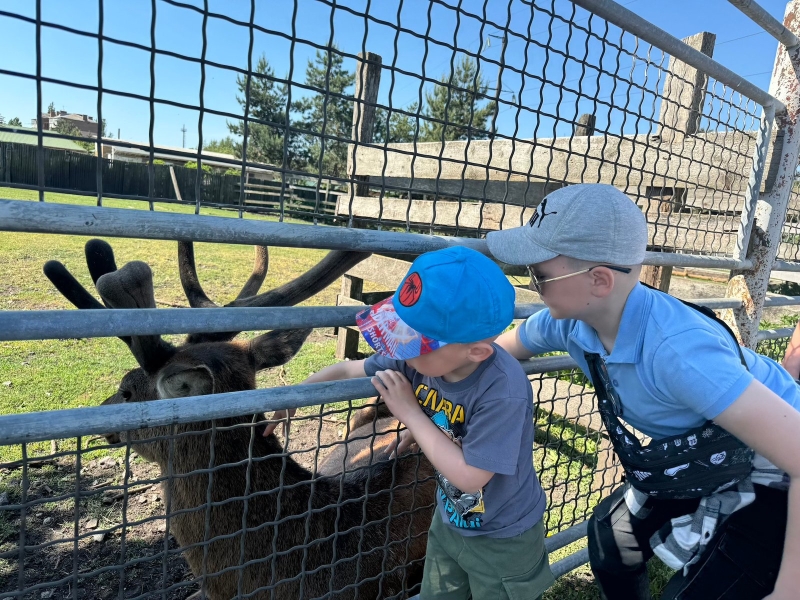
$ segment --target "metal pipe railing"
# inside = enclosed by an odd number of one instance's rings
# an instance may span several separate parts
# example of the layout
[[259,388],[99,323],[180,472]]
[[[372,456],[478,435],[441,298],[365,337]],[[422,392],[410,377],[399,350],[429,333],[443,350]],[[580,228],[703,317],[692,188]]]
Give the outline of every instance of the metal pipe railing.
[[774,106],[777,112],[782,112],[785,108],[781,102],[770,94],[745,79],[696,49],[690,47],[675,37],[612,0],[570,0],[575,4],[591,12],[663,50],[760,104],[764,107]]
[[727,0],[734,6],[756,23],[786,47],[792,47],[800,45],[800,39],[754,0]]
[[[214,403],[207,402],[207,397],[198,396],[38,412],[34,412],[0,416],[0,445],[17,444],[81,436],[104,434],[110,432],[226,418],[246,414],[264,413],[287,408],[298,408],[371,397],[375,395],[375,389],[368,377],[347,380],[214,394]],[[520,362],[527,374],[538,374],[578,367],[571,357],[565,355],[530,360]]]
[[782,328],[775,330],[760,330],[757,335],[757,341],[759,342],[767,340],[771,340],[784,338],[791,337],[791,336],[795,328]]
[[800,272],[800,262],[789,261],[783,260],[775,260],[773,264],[773,271],[779,271]]
[[[364,306],[331,306],[327,307],[263,307],[168,309],[53,310],[33,311],[0,311],[0,341],[11,341],[74,338],[205,333],[236,331],[273,330],[354,326],[356,313],[364,310]],[[734,298],[706,298],[689,301],[715,310],[741,308],[741,300]],[[524,319],[545,308],[543,303],[519,304],[515,307],[514,319]],[[800,305],[800,296],[770,296],[765,303],[766,307]]]
[[[126,209],[87,207],[50,203],[37,203],[0,199],[0,231],[73,235],[261,245],[323,249],[418,254],[454,246],[466,246],[489,255],[485,240],[473,238],[441,236],[314,225],[306,225],[195,215],[183,215]],[[738,260],[732,257],[648,252],[644,264],[650,265],[732,269],[752,268],[752,262]]]
[[[0,416],[0,445],[14,444],[99,434],[108,432],[193,422],[266,412],[287,408],[294,408],[345,401],[374,396],[375,390],[368,377],[348,380],[215,394],[213,403],[205,402],[202,396],[41,412],[35,412]],[[567,355],[520,361],[527,375],[577,368],[577,363]],[[766,330],[759,333],[759,340],[776,339],[792,336],[793,328],[774,330]],[[101,311],[87,311],[88,314]]]

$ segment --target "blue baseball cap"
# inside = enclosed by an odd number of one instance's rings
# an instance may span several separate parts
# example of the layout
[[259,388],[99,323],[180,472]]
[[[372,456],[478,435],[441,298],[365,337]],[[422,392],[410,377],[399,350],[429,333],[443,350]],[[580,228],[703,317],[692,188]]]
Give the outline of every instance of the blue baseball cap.
[[357,324],[369,345],[379,353],[392,358],[404,360],[428,353],[448,344],[476,342],[499,334],[512,322],[514,312],[515,290],[502,271],[492,260],[477,251],[462,247],[453,247],[421,255],[415,260],[394,295],[357,315]]

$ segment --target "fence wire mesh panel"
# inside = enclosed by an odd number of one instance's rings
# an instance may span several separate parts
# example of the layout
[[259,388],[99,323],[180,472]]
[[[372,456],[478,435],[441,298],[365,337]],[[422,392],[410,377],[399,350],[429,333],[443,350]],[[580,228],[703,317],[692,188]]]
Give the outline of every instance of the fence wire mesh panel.
[[[485,233],[526,224],[549,192],[576,183],[608,183],[627,193],[647,217],[650,249],[670,265],[697,263],[760,268],[746,256],[758,200],[777,186],[786,127],[774,132],[782,102],[720,68],[698,69],[696,56],[712,57],[717,36],[703,32],[683,40],[696,55],[685,62],[657,45],[566,0],[509,0],[501,6],[486,0],[305,0],[237,3],[191,0],[157,0],[120,7],[94,0],[75,8],[39,1],[0,6],[0,32],[16,31],[25,51],[0,58],[0,88],[12,89],[37,111],[30,127],[0,119],[0,229],[42,236],[18,254],[21,276],[2,289],[38,308],[151,309],[161,306],[217,309],[213,295],[230,294],[227,308],[263,308],[308,303],[364,307],[389,296],[409,267],[406,261],[362,251],[391,238],[381,250],[412,254],[455,242],[481,249]],[[431,463],[416,450],[389,458],[386,449],[398,438],[399,424],[382,405],[360,399],[322,403],[318,397],[303,398],[297,416],[265,437],[266,414],[235,410],[243,394],[262,387],[290,389],[326,360],[364,355],[352,326],[338,313],[336,340],[302,322],[266,333],[219,331],[219,320],[186,310],[216,327],[179,338],[115,330],[122,340],[21,337],[0,347],[0,380],[16,411],[72,407],[112,392],[104,404],[130,406],[143,401],[233,393],[218,401],[203,400],[165,425],[129,418],[107,432],[76,421],[68,433],[13,445],[7,417],[0,424],[0,598],[208,598],[405,598],[418,592],[438,483]],[[621,482],[621,470],[602,427],[592,387],[567,357],[551,357],[558,366],[528,368],[535,401],[533,462],[547,496],[546,529],[553,550],[582,537],[592,509]],[[798,262],[800,208],[793,189],[777,256]],[[132,261],[119,269],[107,242],[70,237],[51,253],[52,233],[86,234],[105,226],[104,235],[147,239],[117,242]],[[758,343],[758,351],[780,362],[788,343],[781,330]],[[283,245],[274,252],[258,245],[252,272],[231,242]],[[25,372],[44,364],[70,375],[43,377],[45,384]],[[197,265],[191,240],[218,243]],[[89,114],[70,113],[54,102],[65,95]],[[84,205],[82,212],[6,200]],[[518,307],[542,300],[518,285]],[[48,277],[29,284],[31,262]],[[19,206],[37,210],[35,225]],[[86,257],[88,276],[73,268]],[[326,256],[306,248],[339,248]],[[191,212],[234,219],[198,219]]]
[[[651,249],[723,256],[731,254],[752,170],[771,157],[754,164],[762,107],[753,100],[571,3],[509,1],[504,15],[488,9],[488,2],[293,2],[276,9],[259,4],[229,6],[159,0],[141,13],[131,11],[129,29],[103,17],[102,3],[78,23],[48,5],[19,12],[0,11],[5,26],[27,29],[37,61],[3,67],[3,81],[19,88],[40,108],[33,129],[13,129],[15,140],[34,145],[33,154],[15,143],[3,149],[2,181],[11,187],[74,192],[105,198],[125,198],[229,208],[326,222],[474,235],[525,223],[548,190],[579,182],[606,182],[626,191],[646,211],[651,232]],[[77,38],[98,71],[80,81],[65,79],[55,58],[42,51],[41,39]],[[139,140],[117,139],[102,120],[102,106],[124,106],[133,121],[149,127]],[[97,119],[44,107],[44,101],[68,87],[85,96],[86,105],[97,107]],[[168,120],[182,125],[196,149],[156,144],[153,130]],[[171,26],[193,28],[197,34],[186,44],[169,43],[161,31]],[[163,84],[164,74],[179,66],[193,84],[177,88]],[[711,56],[716,36],[699,33],[686,43]],[[115,67],[121,59],[149,85],[139,89]],[[206,133],[224,122],[232,136],[219,141]],[[315,18],[327,23],[326,36],[304,25]],[[218,46],[231,35],[240,42],[226,53]]]
[[[435,477],[432,465],[415,450],[388,461],[384,452],[399,433],[398,422],[379,405],[347,402],[302,410],[280,437],[263,437],[263,416],[253,415],[120,432],[97,437],[54,440],[4,447],[0,518],[4,536],[0,552],[0,598],[80,597],[103,598],[185,598],[202,587],[214,598],[401,597],[418,589],[429,526],[434,510]],[[531,378],[536,392],[536,443],[533,460],[549,496],[547,530],[552,535],[586,519],[599,497],[619,481],[609,446],[601,440],[592,391],[585,389],[579,372],[571,370]],[[131,393],[123,381],[119,395]]]
[[783,260],[795,262],[800,261],[800,195],[797,183],[794,183],[791,192],[786,216],[782,231],[781,242],[778,252],[778,258]]

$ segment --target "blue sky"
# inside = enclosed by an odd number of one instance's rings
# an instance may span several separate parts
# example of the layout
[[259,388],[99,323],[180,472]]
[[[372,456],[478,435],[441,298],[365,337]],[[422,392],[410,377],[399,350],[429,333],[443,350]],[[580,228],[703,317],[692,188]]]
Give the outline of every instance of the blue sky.
[[[564,23],[571,18],[585,28],[590,15],[567,0],[536,0],[535,9],[520,0],[463,0],[457,28],[457,0],[404,0],[398,17],[401,27],[437,40],[485,57],[480,69],[494,86],[501,49],[500,40],[489,35],[500,35],[505,27],[510,31],[505,62],[527,75],[504,71],[502,98],[515,103],[501,106],[497,131],[518,137],[565,135],[570,126],[562,120],[595,110],[602,128],[617,132],[648,131],[652,124],[622,111],[594,106],[591,98],[609,99],[614,91],[614,105],[658,119],[657,98],[622,83],[625,77],[651,90],[658,86],[659,68],[643,64],[649,48],[612,27],[607,37],[641,58],[635,60],[592,38]],[[297,40],[293,49],[289,39],[294,23],[297,38],[326,46],[332,39],[344,52],[355,54],[365,48],[381,55],[385,64],[436,79],[449,70],[453,50],[405,32],[397,33],[398,0],[257,0],[254,22],[272,33],[257,31],[254,36],[253,64],[264,53],[278,76],[300,83],[316,48]],[[767,90],[777,42],[725,0],[620,0],[626,7],[680,38],[705,30],[718,34],[714,59]],[[105,36],[150,46],[151,4],[156,4],[156,48],[197,58],[201,57],[203,16],[196,11],[157,0],[41,0],[42,20],[93,33],[98,31],[98,5],[103,2]],[[96,87],[98,79],[98,40],[43,26],[41,59],[43,76]],[[150,87],[150,52],[103,42],[103,88],[149,96]],[[155,97],[199,106],[200,64],[158,54],[155,65]],[[27,74],[36,73],[35,25],[7,16],[0,16],[0,69]],[[150,103],[104,92],[101,103],[109,132],[128,140],[148,141]],[[246,70],[248,61],[249,29],[217,18],[208,18],[206,59]],[[186,147],[197,145],[199,111],[156,103],[154,134],[156,144],[182,146],[181,126],[186,125]],[[26,126],[36,114],[36,86],[33,80],[0,73],[0,113],[7,119],[18,116]],[[240,115],[234,71],[207,66],[204,99],[206,107]],[[97,92],[51,83],[42,83],[43,109],[52,101],[60,109],[97,116]],[[394,106],[403,108],[420,97],[420,78],[384,70],[378,102]],[[208,0],[209,10],[246,23],[250,17],[250,0]],[[226,117],[205,113],[202,126],[204,140],[227,136]],[[35,18],[34,0],[0,0],[0,10]],[[763,6],[782,21],[784,0],[760,0]],[[575,58],[618,74],[615,78],[583,66]],[[581,88],[586,98],[557,90],[561,81],[574,90]],[[394,25],[366,22],[362,15],[369,5],[369,15]],[[604,23],[594,16],[590,29],[602,35]],[[665,66],[668,58],[654,50],[649,57]],[[481,33],[481,21],[466,13],[482,15],[485,7],[487,23]],[[185,0],[185,4],[203,8],[203,0]],[[293,86],[293,99],[309,93]],[[354,60],[347,58],[344,66],[354,69]],[[549,39],[554,52],[543,50]],[[526,42],[528,30],[534,43]]]

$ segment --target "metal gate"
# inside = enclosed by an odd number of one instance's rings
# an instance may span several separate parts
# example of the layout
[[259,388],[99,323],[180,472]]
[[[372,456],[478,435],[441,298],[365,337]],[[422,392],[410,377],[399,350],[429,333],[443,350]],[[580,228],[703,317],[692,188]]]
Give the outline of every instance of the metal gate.
[[[788,3],[784,27],[754,2],[729,0],[779,41],[769,92],[758,88],[713,60],[714,35],[705,32],[680,41],[611,0],[509,1],[502,14],[476,2],[437,0],[386,4],[297,0],[270,13],[251,1],[247,14],[174,0],[152,0],[148,44],[106,32],[103,0],[91,29],[49,19],[38,1],[29,13],[1,10],[3,27],[29,27],[37,53],[33,72],[0,65],[5,80],[36,86],[37,129],[24,131],[38,152],[36,180],[5,185],[38,191],[39,202],[0,200],[1,231],[177,241],[191,310],[155,307],[151,274],[141,263],[117,270],[109,245],[96,241],[87,246],[87,262],[103,302],[98,302],[61,266],[49,265],[48,277],[80,310],[0,311],[0,340],[13,341],[117,336],[127,343],[142,368],[124,379],[113,401],[103,406],[0,416],[0,444],[14,448],[17,459],[3,465],[4,503],[0,504],[0,598],[184,598],[202,588],[210,598],[406,597],[416,592],[433,504],[433,480],[428,462],[417,452],[386,461],[382,450],[399,433],[396,421],[376,418],[373,406],[354,401],[374,394],[368,379],[256,390],[249,372],[288,361],[306,337],[298,329],[338,327],[343,340],[366,297],[334,307],[292,306],[345,274],[345,288],[355,281],[351,269],[371,253],[407,257],[456,244],[487,252],[484,233],[524,224],[547,191],[575,183],[607,182],[625,191],[646,213],[650,237],[644,277],[667,290],[672,266],[730,270],[726,297],[694,301],[721,311],[745,344],[779,360],[792,330],[758,331],[763,307],[800,304],[800,297],[766,295],[772,269],[800,272],[797,195],[793,189],[800,139],[797,131],[800,0]],[[619,482],[618,468],[594,407],[594,394],[568,356],[553,356],[524,362],[536,395],[535,467],[548,495],[547,546],[551,553],[570,547],[552,566],[559,576],[588,561],[580,545],[592,507]],[[77,192],[48,187],[45,148],[50,138],[88,142],[77,130],[49,130],[42,89],[54,85],[80,88],[97,95],[97,124],[110,97],[134,100],[148,107],[149,139],[145,142],[113,140],[114,148],[141,152],[149,170],[148,195],[107,194],[103,188],[105,134],[87,138],[96,150],[95,188],[76,191],[96,200],[96,206],[47,202],[49,192]],[[191,241],[337,250],[294,286],[257,294],[266,273],[266,253],[234,303],[218,308],[199,285]],[[205,162],[239,171],[239,205],[229,207],[231,218],[204,215],[203,177],[195,177],[194,215],[160,212],[155,183],[155,154],[194,163],[200,174]],[[42,36],[51,31],[97,44],[97,84],[78,83],[42,72]],[[149,63],[149,94],[103,85],[111,48],[143,52]],[[165,149],[155,143],[156,114],[164,106],[197,112],[197,150]],[[156,63],[170,57],[200,70],[197,103],[157,94]],[[320,407],[295,420],[316,432],[306,448],[263,436],[264,414],[281,408]],[[200,56],[157,44],[157,21],[170,14],[201,25]],[[244,193],[253,171],[272,175],[270,219],[249,219]],[[204,119],[226,118],[240,141],[230,156],[203,151]],[[215,37],[224,25],[249,41],[246,64],[209,57]],[[238,80],[239,111],[216,107],[203,93],[223,71]],[[289,51],[287,75],[281,78],[253,51],[262,37]],[[313,182],[317,200],[290,206],[290,178]],[[172,399],[156,400],[156,386],[170,386],[179,361],[191,375]],[[520,320],[543,308],[520,289],[515,317]],[[147,202],[148,211],[103,206],[115,197]],[[310,20],[328,23],[327,39],[301,32]],[[294,54],[301,46],[311,58],[302,83]],[[145,514],[135,508],[144,495],[159,499],[159,510]],[[325,441],[325,419],[341,424],[341,439]],[[171,345],[160,336],[189,333],[186,346]],[[233,345],[236,332],[272,331]],[[345,184],[332,212],[326,190]],[[107,481],[97,477],[101,462],[117,473]],[[428,56],[445,57],[438,77]],[[405,85],[416,91],[414,102],[398,92]],[[464,41],[477,33],[479,48]],[[422,56],[421,70],[408,59]]]

